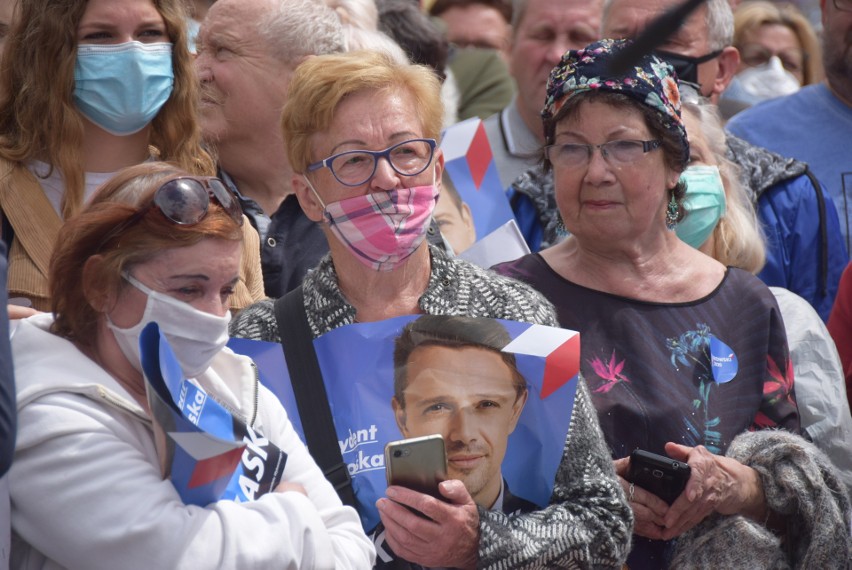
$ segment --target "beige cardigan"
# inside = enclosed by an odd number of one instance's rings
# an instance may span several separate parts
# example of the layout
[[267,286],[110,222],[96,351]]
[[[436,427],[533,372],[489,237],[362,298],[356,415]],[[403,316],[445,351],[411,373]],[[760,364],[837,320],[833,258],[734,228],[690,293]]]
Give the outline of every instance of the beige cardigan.
[[[0,220],[4,215],[14,228],[15,237],[9,248],[7,285],[9,297],[26,297],[32,302],[33,308],[42,311],[51,311],[48,282],[50,260],[62,221],[45,195],[39,182],[25,166],[0,160]],[[244,217],[243,232],[243,252],[240,271],[240,280],[231,299],[232,310],[239,310],[264,297],[260,257],[259,235]]]

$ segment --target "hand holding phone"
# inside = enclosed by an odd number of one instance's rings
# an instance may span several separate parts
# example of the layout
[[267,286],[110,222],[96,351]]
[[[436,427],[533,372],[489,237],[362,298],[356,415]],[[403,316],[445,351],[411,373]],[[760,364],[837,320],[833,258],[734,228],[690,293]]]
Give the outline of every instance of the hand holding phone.
[[385,446],[385,462],[386,476],[388,485],[398,485],[430,495],[443,500],[438,488],[439,483],[447,479],[447,460],[443,437],[437,434],[428,436],[413,438],[390,442]]
[[671,505],[683,491],[691,475],[691,469],[688,464],[671,458],[642,450],[636,449],[631,453],[628,472],[626,480],[652,493]]

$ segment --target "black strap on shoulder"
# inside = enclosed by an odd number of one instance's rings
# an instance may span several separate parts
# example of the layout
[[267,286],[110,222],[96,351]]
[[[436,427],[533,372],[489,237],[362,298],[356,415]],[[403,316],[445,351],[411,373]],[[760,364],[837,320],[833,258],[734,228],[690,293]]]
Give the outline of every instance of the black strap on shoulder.
[[327,479],[333,486],[344,504],[355,507],[356,503],[350,475],[341,453],[320,367],[313,345],[313,340],[304,306],[303,291],[301,285],[275,301],[275,314],[282,344],[308,449]]
[[821,247],[819,252],[820,258],[819,289],[822,296],[828,295],[828,249],[827,224],[825,200],[823,194],[821,185],[812,172],[809,167],[806,167],[805,173],[815,190],[818,205],[819,215],[819,222]]

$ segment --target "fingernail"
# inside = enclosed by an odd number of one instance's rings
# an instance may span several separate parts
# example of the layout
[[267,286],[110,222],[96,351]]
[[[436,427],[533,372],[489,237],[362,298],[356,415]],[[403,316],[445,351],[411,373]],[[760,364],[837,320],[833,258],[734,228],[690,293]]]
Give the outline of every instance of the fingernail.
[[392,487],[388,487],[386,490],[386,495],[387,497],[392,499],[396,497],[398,495],[397,494],[396,490]]

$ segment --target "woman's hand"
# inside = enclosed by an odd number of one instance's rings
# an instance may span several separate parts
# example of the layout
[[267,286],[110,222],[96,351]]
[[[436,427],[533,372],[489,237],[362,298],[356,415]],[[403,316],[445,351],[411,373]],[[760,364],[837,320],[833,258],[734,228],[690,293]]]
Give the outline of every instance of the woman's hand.
[[30,307],[27,307],[15,304],[8,304],[7,307],[8,317],[10,320],[23,319],[39,313],[40,312]]
[[665,445],[666,453],[674,459],[686,462],[691,466],[691,476],[684,491],[669,508],[663,519],[664,530],[661,537],[666,540],[679,536],[692,528],[713,512],[725,515],[740,514],[761,522],[765,521],[767,512],[762,485],[757,472],[733,459],[713,454],[701,445],[693,448],[670,442]]
[[652,493],[645,490],[638,486],[628,482],[625,478],[628,472],[629,464],[629,456],[621,459],[614,460],[615,469],[622,487],[628,499],[629,504],[634,514],[634,534],[651,539],[662,540],[665,529],[664,522],[669,507],[667,503]]
[[[407,561],[429,567],[475,568],[478,558],[479,532],[479,519],[477,507],[461,481],[450,480],[440,483],[439,490],[448,501],[442,501],[430,496],[400,486],[389,486],[386,492],[388,498],[378,499],[377,505],[384,528],[387,542],[397,555]],[[405,505],[421,513],[428,518],[414,514]]]

